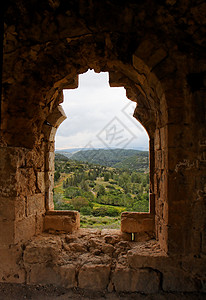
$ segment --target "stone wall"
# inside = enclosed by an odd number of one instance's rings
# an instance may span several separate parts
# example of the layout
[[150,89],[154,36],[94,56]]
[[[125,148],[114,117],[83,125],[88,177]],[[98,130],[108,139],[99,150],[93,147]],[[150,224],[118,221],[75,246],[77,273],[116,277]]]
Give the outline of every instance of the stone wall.
[[[115,290],[121,290],[119,279],[121,273],[124,279],[123,289],[129,291],[151,289],[157,293],[164,273],[164,290],[205,291],[205,272],[201,267],[205,262],[206,247],[205,228],[205,163],[206,159],[205,102],[205,43],[204,36],[205,14],[205,4],[201,1],[163,1],[159,2],[143,1],[93,1],[48,1],[13,1],[7,7],[4,18],[4,49],[2,85],[0,155],[0,245],[1,256],[0,281],[34,283],[34,274],[29,280],[26,276],[27,270],[38,273],[22,259],[27,241],[32,241],[33,237],[42,235],[45,212],[53,209],[52,191],[53,181],[54,138],[57,128],[65,117],[59,105],[63,101],[62,88],[76,88],[78,84],[78,75],[90,69],[109,72],[110,86],[121,86],[125,87],[128,98],[137,103],[134,116],[146,129],[150,137],[150,212],[148,219],[153,225],[150,236],[159,245],[162,259],[156,259],[152,248],[143,256],[137,240],[137,248],[132,250],[132,259],[126,250],[127,263],[117,267],[116,274],[111,276],[107,263],[100,264],[103,275],[99,280],[103,287],[115,286]],[[89,273],[92,277],[96,269],[85,266],[78,275],[80,287],[85,288],[84,279]],[[155,281],[153,286],[138,288],[143,279],[152,277]],[[127,226],[122,228],[125,240],[132,231],[130,221]],[[43,248],[32,257],[40,265],[45,263],[40,254]],[[136,234],[142,225],[142,216],[136,215]],[[55,262],[51,262],[50,271],[56,272]],[[56,243],[56,239],[51,234],[50,239]],[[72,278],[68,279],[76,285]],[[140,264],[141,257],[145,257]]]
[[73,288],[78,288],[96,291],[121,292],[136,292],[153,295],[164,292],[169,293],[176,292],[180,293],[183,292],[192,293],[196,291],[203,293],[205,292],[205,285],[204,278],[205,270],[199,258],[193,258],[188,261],[188,258],[172,258],[168,256],[161,250],[159,245],[154,239],[146,242],[133,242],[126,240],[124,234],[117,230],[92,230],[80,229],[78,232],[67,235],[62,234],[53,236],[45,234],[26,244],[23,254],[22,264],[26,272],[26,282],[29,284],[52,284],[58,287]]
[[42,216],[45,212],[45,196],[44,192],[45,188],[44,173],[44,152],[41,145],[39,149],[31,150],[15,147],[1,147],[1,177],[0,182],[1,190],[1,202],[0,217],[1,227],[0,236],[1,246],[6,247],[9,245],[28,240],[33,235],[42,232]]

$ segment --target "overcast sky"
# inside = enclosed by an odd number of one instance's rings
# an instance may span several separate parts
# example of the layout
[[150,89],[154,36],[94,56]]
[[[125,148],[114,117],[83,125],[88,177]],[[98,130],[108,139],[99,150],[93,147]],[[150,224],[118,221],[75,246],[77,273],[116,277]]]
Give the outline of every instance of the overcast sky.
[[82,149],[87,148],[122,148],[133,149],[148,150],[148,135],[144,129],[137,120],[132,117],[135,107],[135,103],[127,99],[125,89],[122,87],[118,88],[110,87],[108,81],[109,83],[108,73],[96,73],[90,69],[88,72],[79,76],[79,87],[75,89],[64,90],[64,102],[61,104],[67,116],[67,118],[59,127],[56,134],[56,149],[61,149],[78,148]]

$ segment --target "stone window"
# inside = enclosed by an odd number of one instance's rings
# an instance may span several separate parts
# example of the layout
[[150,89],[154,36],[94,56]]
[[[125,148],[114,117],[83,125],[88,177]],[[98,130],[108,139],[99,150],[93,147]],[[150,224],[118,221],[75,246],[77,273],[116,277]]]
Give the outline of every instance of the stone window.
[[[47,149],[45,153],[46,155],[45,157],[47,169],[46,176],[46,195],[47,211],[45,219],[45,230],[50,231],[62,231],[71,232],[78,229],[80,226],[80,217],[78,212],[70,211],[55,211],[53,201],[53,193],[54,183],[53,179],[54,173],[54,150],[55,136],[57,129],[62,122],[66,119],[66,116],[61,105],[58,105],[48,117],[45,123],[45,131],[47,138]],[[124,233],[129,235],[131,239],[136,241],[141,240],[150,239],[155,237],[155,228],[154,224],[155,220],[154,194],[152,192],[153,188],[154,172],[154,145],[153,140],[154,139],[150,138],[149,145],[149,153],[150,161],[149,165],[150,171],[150,182],[149,205],[149,213],[127,212],[123,212],[121,216],[121,231]],[[112,76],[110,76],[110,86],[116,86],[111,80]]]

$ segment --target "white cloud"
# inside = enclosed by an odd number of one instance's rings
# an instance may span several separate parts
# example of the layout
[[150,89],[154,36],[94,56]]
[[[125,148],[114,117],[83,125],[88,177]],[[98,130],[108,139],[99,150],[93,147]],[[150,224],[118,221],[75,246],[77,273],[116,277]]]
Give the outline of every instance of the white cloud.
[[127,99],[125,89],[123,88],[110,88],[108,82],[108,73],[95,74],[93,70],[86,73],[79,76],[79,87],[76,89],[64,90],[64,101],[62,106],[67,116],[67,118],[60,126],[57,131],[56,138],[56,149],[77,148],[84,148],[89,142],[94,146],[92,147],[101,148],[106,146],[98,137],[104,128],[108,129],[107,125],[116,117],[116,119],[123,123],[122,133],[124,133],[124,139],[129,139],[133,134],[134,138],[125,146],[128,148],[139,148],[148,149],[148,136],[146,132],[143,128],[132,116],[136,104]]

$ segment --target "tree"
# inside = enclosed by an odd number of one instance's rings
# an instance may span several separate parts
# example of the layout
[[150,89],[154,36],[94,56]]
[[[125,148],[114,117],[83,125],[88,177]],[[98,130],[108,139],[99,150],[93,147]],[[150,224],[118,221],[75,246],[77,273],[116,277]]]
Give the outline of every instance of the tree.
[[114,208],[110,207],[112,208],[108,208],[107,211],[107,215],[111,217],[115,217],[119,215],[120,214],[118,210]]
[[106,192],[104,186],[103,185],[99,185],[97,195],[98,198],[100,195],[105,195]]
[[92,215],[92,208],[89,206],[84,206],[80,209],[80,213],[83,215]]
[[104,181],[109,181],[110,177],[110,173],[109,172],[105,172],[104,175]]
[[63,199],[63,195],[59,193],[54,193],[53,197],[54,205],[54,209],[57,209],[58,210],[61,206],[62,205],[64,200]]
[[83,207],[89,206],[89,201],[83,197],[79,196],[77,197],[76,197],[70,200],[70,202],[74,207],[76,210],[81,211],[79,210]]
[[125,183],[123,187],[125,194],[129,193],[131,189],[130,188],[130,184],[129,183]]
[[64,192],[64,196],[67,198],[73,198],[77,196],[80,196],[81,194],[81,190],[77,187],[69,186],[71,187],[66,188]]
[[140,183],[141,181],[140,175],[135,172],[133,172],[131,176],[131,182],[134,183]]
[[63,182],[63,187],[64,189],[68,187],[69,186],[69,182],[68,178],[64,181]]
[[84,180],[82,180],[80,184],[81,189],[82,189],[87,192],[89,191],[89,187],[86,181]]
[[60,177],[60,172],[58,171],[57,170],[54,174],[54,181],[57,181]]
[[107,211],[105,207],[99,207],[95,209],[94,209],[92,213],[94,217],[95,216],[98,217],[98,216],[102,216],[102,217],[107,215]]

